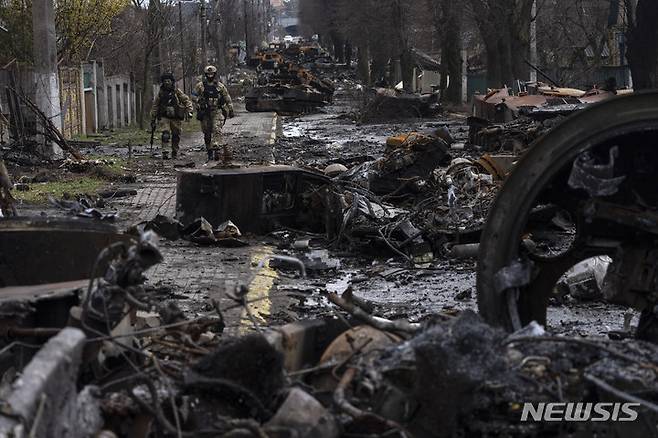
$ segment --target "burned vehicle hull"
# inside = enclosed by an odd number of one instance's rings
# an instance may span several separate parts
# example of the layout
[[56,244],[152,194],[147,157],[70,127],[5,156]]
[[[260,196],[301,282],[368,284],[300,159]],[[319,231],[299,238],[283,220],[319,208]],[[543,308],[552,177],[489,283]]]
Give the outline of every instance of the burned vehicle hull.
[[370,90],[366,93],[360,119],[364,122],[387,119],[408,118],[417,118],[430,117],[437,114],[441,111],[441,107],[438,94],[420,94],[401,92],[393,89],[383,88],[376,88]]
[[[480,311],[487,321],[511,330],[535,320],[544,325],[547,314],[547,308],[557,282],[566,271],[581,261],[598,256],[608,256],[612,261],[604,282],[603,295],[607,300],[632,306],[644,312],[638,333],[642,337],[643,328],[653,317],[658,282],[655,249],[658,235],[658,194],[655,190],[656,178],[655,170],[658,166],[658,93],[650,92],[615,98],[578,113],[538,140],[518,163],[501,190],[490,213],[482,238],[477,276],[478,303]],[[557,215],[562,218],[560,227],[555,227]]]
[[[273,52],[264,52],[260,58],[258,84],[248,91],[245,96],[246,109],[251,112],[269,112],[273,111],[282,114],[296,114],[309,112],[331,102],[335,89],[334,83],[322,77],[299,65],[301,53],[298,46],[292,46],[285,49],[278,47],[272,48]],[[277,60],[274,62],[268,62],[273,56]]]
[[276,112],[282,114],[286,114],[305,113],[326,105],[330,102],[331,98],[327,94],[319,92],[312,88],[294,88],[283,85],[267,85],[251,88],[246,94],[245,99],[246,109],[251,112]]
[[28,217],[0,220],[0,287],[64,282],[89,278],[93,266],[100,252],[106,247],[116,242],[129,240],[128,236],[119,234],[113,226],[81,219],[43,219]]
[[177,217],[185,226],[203,216],[213,227],[229,220],[237,224],[243,232],[262,234],[282,227],[311,228],[315,231],[330,233],[336,226],[331,218],[337,215],[331,214],[335,201],[328,188],[329,178],[289,166],[270,166],[232,169],[198,170],[184,170],[179,172],[177,187]]

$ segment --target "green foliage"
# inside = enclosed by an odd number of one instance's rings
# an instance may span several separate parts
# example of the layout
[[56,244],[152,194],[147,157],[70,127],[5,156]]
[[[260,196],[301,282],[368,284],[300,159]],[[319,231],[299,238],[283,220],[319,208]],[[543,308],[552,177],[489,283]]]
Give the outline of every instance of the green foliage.
[[32,35],[31,0],[0,0],[0,19],[9,32],[0,32],[0,47],[4,47],[0,52],[0,64],[4,65],[15,59],[19,62],[30,61],[32,57]]
[[77,61],[86,59],[88,52],[98,38],[111,32],[112,21],[122,10],[130,5],[130,0],[56,0],[56,26],[58,34],[58,58]]
[[[77,62],[85,60],[89,51],[99,37],[109,34],[112,30],[112,21],[121,11],[130,6],[130,0],[53,0],[55,4],[58,57],[58,61]],[[0,18],[4,23],[9,32],[0,32],[0,46],[5,48],[0,56],[0,60],[4,64],[15,59],[20,62],[29,62],[32,58],[32,33],[31,0],[0,0]]]

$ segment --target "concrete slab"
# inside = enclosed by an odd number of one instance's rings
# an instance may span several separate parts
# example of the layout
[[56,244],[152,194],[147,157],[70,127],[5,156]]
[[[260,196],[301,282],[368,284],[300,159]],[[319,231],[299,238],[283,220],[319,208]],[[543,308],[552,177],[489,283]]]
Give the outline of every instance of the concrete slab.
[[11,393],[3,404],[2,412],[0,416],[0,436],[23,436],[52,437],[81,437],[94,435],[102,425],[99,405],[93,403],[93,397],[84,396],[79,399],[84,401],[84,406],[79,406],[76,386],[78,371],[86,338],[83,332],[74,328],[66,328],[46,343],[23,371],[21,377],[14,382]]

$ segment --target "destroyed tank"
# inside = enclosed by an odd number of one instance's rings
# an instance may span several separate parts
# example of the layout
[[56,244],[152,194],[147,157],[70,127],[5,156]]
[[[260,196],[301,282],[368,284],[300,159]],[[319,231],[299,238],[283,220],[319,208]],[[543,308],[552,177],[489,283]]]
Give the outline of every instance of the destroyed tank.
[[245,96],[246,109],[251,112],[272,111],[284,114],[296,114],[309,112],[327,104],[332,101],[334,86],[332,82],[318,77],[306,70],[296,65],[289,63],[282,67],[276,74],[262,75],[259,81],[262,85],[256,86],[248,90]]
[[482,236],[477,276],[478,305],[481,313],[488,322],[514,331],[534,320],[545,325],[549,305],[556,284],[566,271],[581,261],[605,255],[611,260],[602,288],[603,297],[608,301],[634,307],[642,312],[637,333],[638,337],[658,341],[655,308],[658,301],[658,250],[658,193],[655,189],[658,164],[658,92],[646,92],[611,99],[582,111],[567,119],[533,144],[506,181],[495,202]]

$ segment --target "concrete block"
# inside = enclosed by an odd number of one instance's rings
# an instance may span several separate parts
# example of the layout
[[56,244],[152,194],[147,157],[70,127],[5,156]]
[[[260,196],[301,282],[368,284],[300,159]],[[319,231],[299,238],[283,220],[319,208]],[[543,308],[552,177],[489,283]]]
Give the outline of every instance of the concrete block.
[[0,409],[0,436],[28,436],[33,430],[33,437],[70,437],[74,438],[92,435],[99,430],[102,424],[99,407],[95,400],[93,388],[86,388],[78,396],[76,386],[81,359],[86,337],[82,331],[74,328],[65,328],[56,336],[49,340],[33,358],[13,385],[13,390]]

